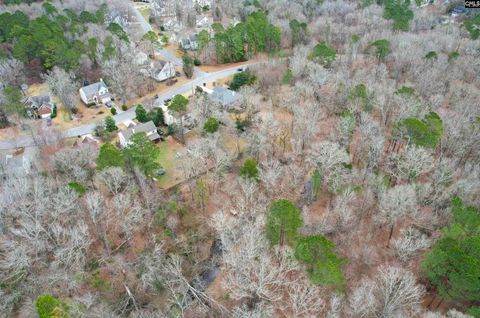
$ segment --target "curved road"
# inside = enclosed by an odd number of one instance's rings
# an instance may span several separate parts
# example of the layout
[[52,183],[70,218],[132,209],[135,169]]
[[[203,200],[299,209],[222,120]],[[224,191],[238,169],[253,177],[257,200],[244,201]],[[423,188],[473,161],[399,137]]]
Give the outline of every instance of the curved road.
[[[157,102],[163,103],[164,100],[172,97],[178,94],[183,94],[194,90],[196,86],[201,86],[205,83],[210,83],[227,76],[234,75],[239,67],[243,68],[249,65],[256,64],[254,63],[249,63],[241,66],[237,66],[225,69],[224,70],[212,73],[207,73],[194,79],[189,82],[174,88],[158,96]],[[35,146],[35,140],[30,136],[26,136],[11,140],[0,140],[0,150],[11,149],[21,147],[28,147]],[[84,135],[92,133],[97,123],[92,123],[68,129],[64,133],[64,138],[70,138]],[[135,108],[132,107],[126,111],[113,116],[117,124],[135,118]]]

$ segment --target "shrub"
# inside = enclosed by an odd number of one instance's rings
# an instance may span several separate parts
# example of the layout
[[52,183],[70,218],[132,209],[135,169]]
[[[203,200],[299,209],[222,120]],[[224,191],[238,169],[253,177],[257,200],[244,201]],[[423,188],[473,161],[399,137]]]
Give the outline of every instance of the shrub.
[[52,119],[56,117],[57,117],[57,107],[58,106],[54,105],[51,116],[50,115],[51,119]]
[[253,83],[255,80],[255,76],[253,76],[248,70],[246,71],[240,72],[235,74],[232,81],[229,86],[230,90],[237,90],[241,87],[245,85],[249,85]]
[[110,111],[112,115],[116,115],[117,113],[117,112],[116,108],[112,107],[110,110]]
[[77,182],[71,182],[67,184],[70,188],[76,192],[81,196],[82,195],[86,192],[86,187],[81,184]]
[[193,61],[193,64],[196,66],[200,66],[201,65],[201,61],[199,59],[195,58]]
[[435,51],[431,51],[429,52],[425,55],[425,59],[437,59],[438,56],[436,52]]
[[128,109],[127,105],[123,104],[121,107],[122,110],[125,111]]
[[203,129],[208,133],[215,133],[217,130],[218,132],[219,124],[219,123],[217,119],[213,117],[209,117],[205,123]]
[[37,313],[39,316],[39,318],[57,318],[68,317],[68,307],[63,303],[59,300],[51,295],[45,294],[39,297],[38,297],[35,304]]
[[249,179],[253,179],[257,180],[258,178],[259,170],[258,172],[257,164],[255,160],[251,158],[247,158],[249,159],[246,159],[243,165],[240,170],[240,175],[245,178]]

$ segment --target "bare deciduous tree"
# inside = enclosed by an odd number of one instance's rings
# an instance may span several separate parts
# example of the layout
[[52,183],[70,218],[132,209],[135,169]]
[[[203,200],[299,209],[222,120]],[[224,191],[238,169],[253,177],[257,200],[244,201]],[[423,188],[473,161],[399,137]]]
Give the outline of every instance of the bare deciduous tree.
[[54,67],[51,71],[44,76],[47,83],[51,90],[53,94],[57,96],[70,115],[72,114],[72,110],[76,107],[78,86],[74,81],[75,78],[73,73],[68,73],[63,69],[58,67]]
[[424,287],[416,283],[416,279],[413,273],[398,267],[388,266],[381,266],[373,279],[367,278],[362,280],[359,286],[354,289],[350,299],[350,307],[353,315],[359,317],[386,317],[410,316],[418,311],[417,306],[421,303],[421,299],[424,293]]

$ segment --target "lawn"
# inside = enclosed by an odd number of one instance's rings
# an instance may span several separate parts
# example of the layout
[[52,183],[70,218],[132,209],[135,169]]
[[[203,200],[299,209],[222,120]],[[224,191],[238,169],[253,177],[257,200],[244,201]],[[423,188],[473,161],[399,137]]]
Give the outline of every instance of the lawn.
[[158,161],[161,165],[166,171],[166,174],[157,178],[159,183],[159,187],[166,189],[170,188],[183,181],[181,174],[175,167],[175,157],[178,151],[184,148],[182,145],[170,136],[163,142],[159,142],[157,146],[159,150]]
[[146,21],[150,21],[149,20],[151,14],[151,10],[150,8],[146,6],[141,6],[143,7],[139,7],[138,9],[141,14],[146,20]]

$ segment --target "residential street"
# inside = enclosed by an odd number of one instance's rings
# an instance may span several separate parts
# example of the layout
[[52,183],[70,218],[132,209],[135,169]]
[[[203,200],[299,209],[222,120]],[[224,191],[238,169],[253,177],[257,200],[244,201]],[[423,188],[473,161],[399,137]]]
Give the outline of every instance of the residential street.
[[[195,78],[189,82],[177,87],[174,87],[169,91],[159,96],[156,103],[163,103],[164,100],[172,97],[178,94],[183,94],[193,90],[197,86],[201,86],[205,83],[210,83],[231,75],[237,72],[238,66],[237,66],[213,73],[204,73],[204,75]],[[26,136],[11,140],[0,140],[0,149],[4,150],[22,147],[30,147],[35,145],[35,140],[31,137]],[[69,138],[80,136],[92,133],[96,123],[89,124],[76,127],[66,130],[64,137]],[[135,108],[133,107],[117,115],[113,116],[117,124],[118,123],[135,118]],[[253,63],[242,65],[243,68],[256,63]]]

